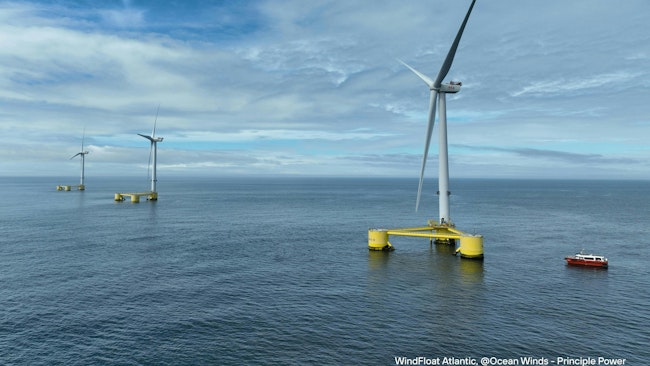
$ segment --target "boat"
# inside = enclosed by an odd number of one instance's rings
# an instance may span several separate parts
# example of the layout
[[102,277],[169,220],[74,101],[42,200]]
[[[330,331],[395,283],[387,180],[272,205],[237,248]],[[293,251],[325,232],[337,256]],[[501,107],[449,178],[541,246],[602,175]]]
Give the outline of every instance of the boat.
[[586,254],[581,251],[581,252],[574,255],[565,257],[568,265],[583,266],[604,268],[608,268],[608,259],[602,255]]

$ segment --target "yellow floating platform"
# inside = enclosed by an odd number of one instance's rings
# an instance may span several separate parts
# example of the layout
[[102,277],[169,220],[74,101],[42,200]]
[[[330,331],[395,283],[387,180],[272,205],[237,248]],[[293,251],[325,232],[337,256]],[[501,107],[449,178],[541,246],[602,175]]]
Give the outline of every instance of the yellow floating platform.
[[71,191],[72,187],[74,187],[81,191],[85,190],[85,185],[59,185],[55,188],[59,191]]
[[437,243],[455,245],[457,239],[459,244],[455,252],[464,258],[483,259],[483,239],[482,235],[474,235],[465,233],[448,224],[439,224],[431,222],[427,226],[395,229],[369,229],[368,234],[368,244],[369,250],[386,251],[391,251],[395,249],[389,240],[389,235],[398,236],[404,236],[429,238],[433,242],[434,238]]
[[137,203],[140,202],[140,197],[146,197],[147,200],[156,201],[158,198],[158,193],[156,192],[138,192],[134,193],[115,193],[114,200],[117,201],[124,201],[126,196],[130,197],[130,201],[133,203]]

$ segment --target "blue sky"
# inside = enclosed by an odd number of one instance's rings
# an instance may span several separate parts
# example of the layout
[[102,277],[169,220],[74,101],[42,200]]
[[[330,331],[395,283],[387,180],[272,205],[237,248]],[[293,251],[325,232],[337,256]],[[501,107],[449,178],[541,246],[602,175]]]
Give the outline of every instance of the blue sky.
[[[417,178],[421,161],[429,100],[429,89],[396,59],[402,59],[432,77],[436,75],[471,1],[467,0],[359,1],[180,1],[0,1],[0,176],[78,176],[79,161],[68,159],[79,151],[85,128],[86,176],[146,175],[149,146],[137,133],[151,133],[158,105],[157,135],[165,138],[159,145],[159,180],[166,175],[269,175],[393,176]],[[462,80],[463,90],[447,99],[451,177],[650,179],[650,109],[648,105],[650,86],[650,3],[646,0],[585,0],[565,1],[477,0],[447,80]],[[437,177],[437,140],[433,138],[426,177]]]

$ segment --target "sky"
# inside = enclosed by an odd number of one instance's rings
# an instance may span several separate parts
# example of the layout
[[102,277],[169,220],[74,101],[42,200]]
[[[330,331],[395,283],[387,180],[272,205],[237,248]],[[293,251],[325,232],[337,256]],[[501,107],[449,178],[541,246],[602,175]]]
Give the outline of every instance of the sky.
[[[323,0],[219,1],[197,0],[78,0],[0,1],[0,176],[79,176],[79,153],[83,142],[86,155],[86,176],[146,176],[150,150],[149,142],[136,134],[154,134],[165,139],[158,144],[158,180],[171,176],[283,175],[290,176],[419,177],[429,105],[429,88],[397,60],[401,59],[435,79],[471,0]],[[650,0],[571,0],[477,0],[446,81],[463,81],[461,93],[447,96],[447,107],[450,177],[460,178],[650,179],[650,16]],[[437,178],[437,122],[425,177]]]

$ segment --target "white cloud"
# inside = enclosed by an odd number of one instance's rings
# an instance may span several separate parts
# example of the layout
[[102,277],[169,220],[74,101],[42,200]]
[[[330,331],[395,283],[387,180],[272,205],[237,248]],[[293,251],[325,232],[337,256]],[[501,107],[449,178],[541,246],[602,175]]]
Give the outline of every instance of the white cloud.
[[574,78],[567,80],[554,80],[534,82],[530,85],[525,87],[520,90],[510,93],[514,97],[518,97],[527,94],[535,95],[552,94],[556,95],[561,94],[574,93],[579,91],[597,88],[605,88],[611,92],[617,90],[629,88],[630,81],[641,76],[641,73],[633,73],[622,71],[617,72],[595,75],[588,78]]
[[181,143],[188,142],[245,142],[261,140],[318,140],[335,141],[348,140],[361,141],[374,139],[391,136],[390,134],[364,129],[359,129],[348,131],[333,132],[329,131],[303,130],[284,130],[267,129],[263,130],[244,130],[233,132],[227,132],[219,133],[198,131],[170,137],[173,141]]
[[[429,90],[394,59],[400,57],[431,76],[436,74],[470,1],[365,2],[332,0],[311,2],[298,1],[213,5],[195,9],[169,3],[147,9],[128,2],[79,6],[33,2],[0,2],[0,153],[2,174],[27,174],[47,161],[54,172],[69,169],[68,157],[76,152],[85,125],[91,166],[111,166],[110,172],[146,163],[148,147],[135,133],[149,132],[159,104],[158,135],[166,137],[160,151],[161,169],[234,173],[250,170],[290,174],[417,175],[428,109]],[[447,79],[463,80],[463,92],[448,98],[449,141],[451,145],[488,146],[494,149],[452,151],[451,161],[461,165],[456,174],[500,175],[499,170],[534,174],[525,164],[540,164],[539,159],[512,153],[523,145],[535,151],[556,151],[546,156],[568,172],[564,153],[598,157],[605,150],[628,164],[625,175],[650,177],[636,161],[650,157],[649,150],[638,149],[650,132],[650,117],[644,102],[648,84],[644,61],[650,51],[645,31],[649,2],[634,0],[613,8],[604,0],[582,0],[570,4],[557,0],[536,4],[509,0],[477,3]],[[18,160],[28,163],[17,166],[8,162]],[[431,155],[435,159],[435,137]]]

